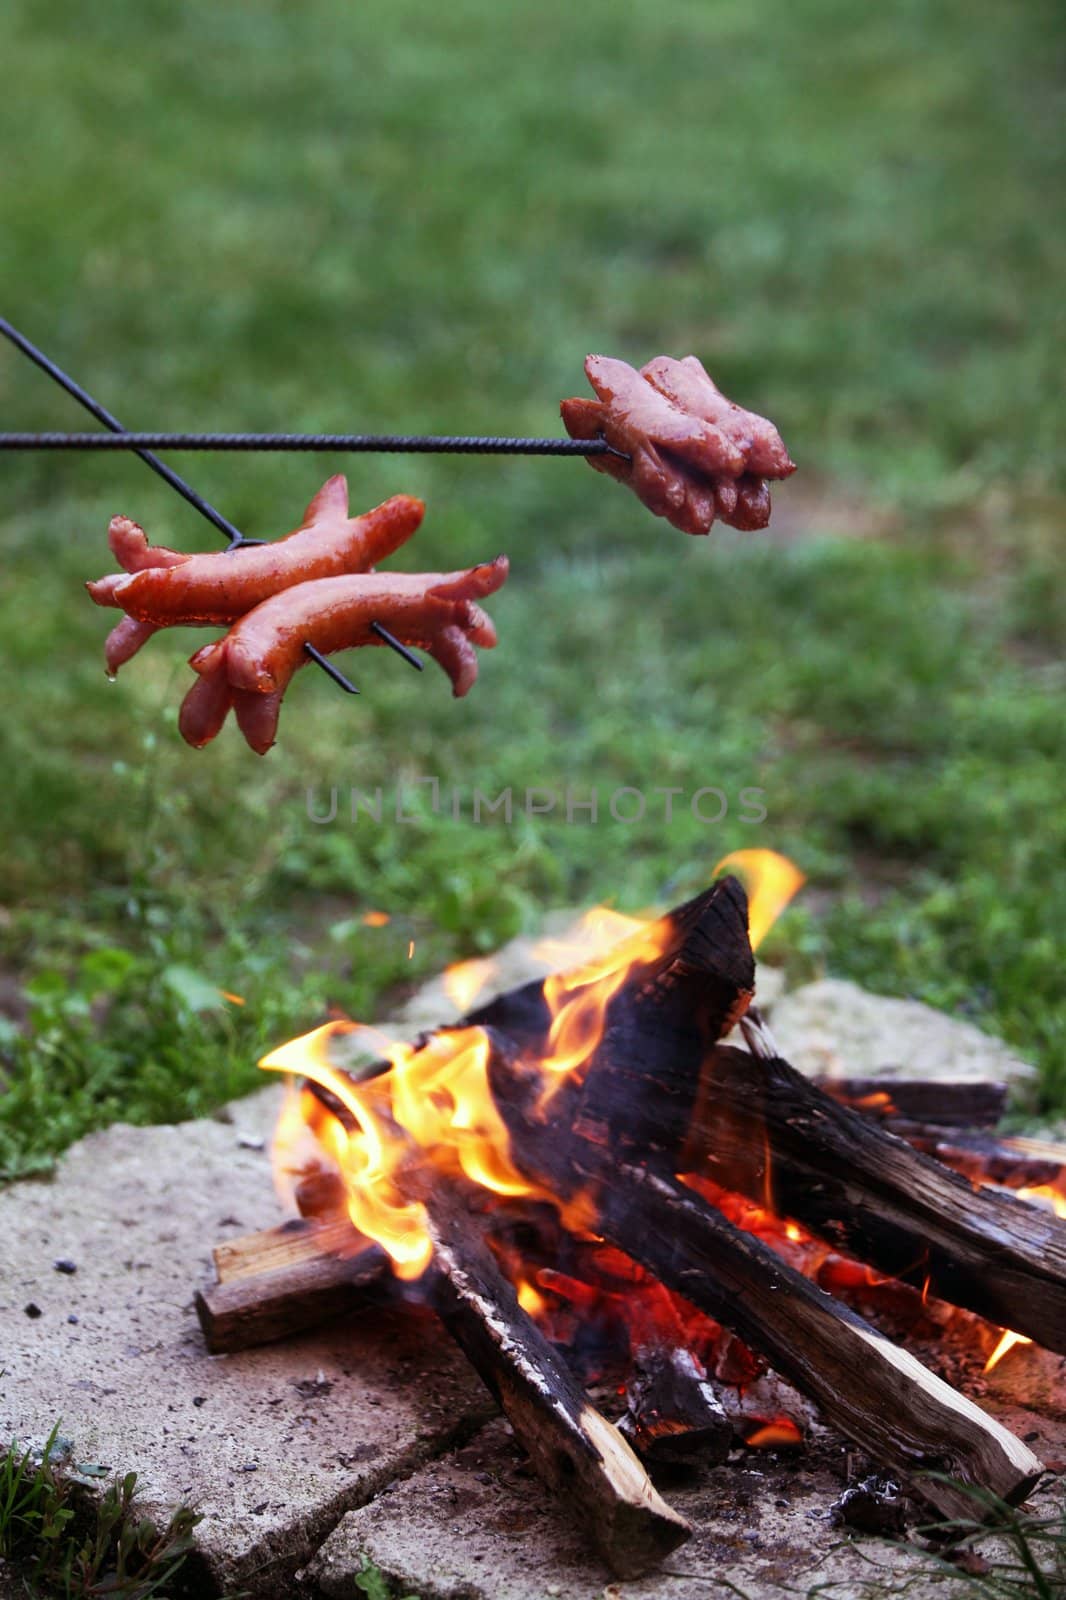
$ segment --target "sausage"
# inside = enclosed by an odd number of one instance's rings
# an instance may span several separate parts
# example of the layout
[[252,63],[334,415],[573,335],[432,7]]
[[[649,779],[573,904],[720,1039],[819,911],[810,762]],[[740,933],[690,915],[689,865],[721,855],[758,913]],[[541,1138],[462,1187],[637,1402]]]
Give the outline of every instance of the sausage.
[[137,621],[158,627],[181,624],[226,626],[281,589],[315,578],[367,571],[406,542],[419,527],[424,513],[424,503],[408,495],[395,496],[360,517],[349,518],[347,479],[339,475],[329,479],[307,507],[300,527],[284,538],[262,545],[187,556],[146,546],[148,558],[123,574],[111,575],[86,586],[97,604],[116,606]]
[[199,679],[187,693],[178,721],[186,742],[200,748],[217,735],[231,707],[249,746],[262,755],[273,745],[283,696],[295,672],[308,661],[305,643],[327,655],[350,648],[384,643],[370,628],[375,620],[405,644],[427,650],[450,677],[455,697],[465,696],[476,680],[478,668],[475,646],[490,648],[496,644],[496,627],[476,602],[499,589],[506,580],[509,563],[502,555],[493,562],[450,574],[363,574],[324,578],[296,585],[268,599],[234,623],[228,634],[197,651],[189,661]]
[[771,502],[764,479],[787,477],[795,468],[775,427],[769,421],[741,408],[721,394],[696,358],[657,357],[638,372],[622,360],[590,354],[584,368],[598,399],[575,398],[562,401],[561,414],[570,437],[586,440],[602,437],[619,453],[589,456],[589,465],[629,485],[648,508],[688,534],[707,534],[717,516],[734,526],[747,529],[767,526]]

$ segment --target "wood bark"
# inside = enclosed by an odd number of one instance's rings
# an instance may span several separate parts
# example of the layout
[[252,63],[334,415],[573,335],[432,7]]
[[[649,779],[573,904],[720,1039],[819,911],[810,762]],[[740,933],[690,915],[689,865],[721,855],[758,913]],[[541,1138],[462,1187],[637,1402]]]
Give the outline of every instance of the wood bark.
[[619,1432],[591,1404],[575,1377],[518,1303],[514,1289],[502,1275],[468,1208],[442,1185],[429,1199],[429,1225],[435,1253],[427,1273],[427,1289],[436,1312],[499,1402],[540,1475],[580,1516],[589,1537],[618,1577],[635,1577],[651,1569],[690,1535],[690,1526],[661,1499],[636,1456]]

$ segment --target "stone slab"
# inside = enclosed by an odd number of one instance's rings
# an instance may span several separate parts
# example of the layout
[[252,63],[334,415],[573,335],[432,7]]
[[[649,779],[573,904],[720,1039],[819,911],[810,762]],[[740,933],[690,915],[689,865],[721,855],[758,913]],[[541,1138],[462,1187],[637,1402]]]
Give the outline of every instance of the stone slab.
[[799,1070],[811,1076],[902,1078],[952,1081],[993,1080],[1021,1088],[1035,1079],[1035,1068],[1018,1058],[1006,1043],[963,1021],[916,1001],[875,995],[844,979],[826,979],[800,987],[776,1000],[772,1011],[773,1033],[784,1056]]
[[[906,1579],[908,1600],[935,1600],[945,1592],[942,1575],[935,1582],[917,1557],[869,1538],[856,1539],[834,1521],[832,1508],[847,1484],[849,1452],[826,1435],[799,1453],[738,1451],[722,1466],[701,1471],[686,1481],[659,1482],[664,1495],[694,1526],[693,1538],[670,1556],[661,1570],[640,1580],[616,1582],[591,1552],[585,1532],[568,1518],[527,1468],[505,1423],[496,1421],[460,1449],[428,1465],[344,1517],[303,1574],[313,1591],[340,1600],[359,1592],[354,1580],[368,1560],[380,1569],[396,1594],[427,1600],[697,1600],[739,1594],[749,1600],[773,1600],[823,1591],[839,1600],[892,1592]],[[1057,1489],[1050,1488],[1036,1509],[1050,1511]],[[866,1587],[880,1576],[891,1580],[884,1590]],[[1015,1411],[1011,1424],[1024,1428],[1027,1419]],[[1066,1427],[1058,1425],[1059,1446],[1066,1445]]]
[[[235,1591],[254,1580],[255,1594],[288,1594],[291,1574],[343,1514],[397,1475],[475,1428],[491,1410],[485,1391],[431,1317],[410,1312],[347,1320],[277,1346],[212,1358],[204,1348],[193,1306],[194,1289],[212,1279],[211,1245],[280,1221],[264,1143],[275,1120],[281,1091],[273,1087],[231,1108],[230,1119],[141,1129],[117,1125],[70,1148],[51,1182],[21,1182],[0,1195],[0,1436],[39,1446],[58,1417],[77,1464],[139,1474],[139,1499],[150,1513],[165,1516],[179,1502],[196,1504],[205,1514],[198,1532],[205,1582]],[[74,1273],[55,1269],[57,1259],[75,1264]]]

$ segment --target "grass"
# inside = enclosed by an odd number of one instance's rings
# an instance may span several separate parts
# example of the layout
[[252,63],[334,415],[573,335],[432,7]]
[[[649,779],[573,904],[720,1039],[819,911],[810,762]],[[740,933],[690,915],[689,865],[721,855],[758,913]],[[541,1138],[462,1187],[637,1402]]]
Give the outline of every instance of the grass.
[[[75,1482],[62,1458],[70,1451],[69,1442],[60,1440],[57,1422],[38,1457],[13,1442],[0,1457],[0,1576],[6,1562],[27,1596],[54,1596],[64,1600],[89,1600],[106,1595],[115,1600],[148,1600],[174,1593],[174,1583],[192,1547],[193,1532],[200,1518],[188,1508],[178,1508],[161,1531],[149,1517],[139,1515],[135,1503],[136,1473],[114,1479],[90,1508],[77,1509],[74,1496]],[[99,1476],[101,1468],[72,1466],[76,1474]]]
[[918,1525],[909,1541],[886,1541],[881,1552],[910,1554],[919,1558],[903,1577],[891,1577],[892,1565],[871,1552],[855,1548],[873,1571],[868,1579],[825,1582],[808,1591],[806,1600],[904,1600],[908,1596],[942,1595],[944,1600],[1060,1600],[1066,1592],[1066,1513],[1061,1506],[1047,1515],[1028,1515],[986,1489],[935,1475],[950,1483],[973,1501],[973,1516]]
[[[326,4],[73,6],[13,0],[5,32],[13,73],[0,106],[3,309],[133,425],[552,431],[558,397],[579,390],[585,351],[700,353],[729,392],[776,417],[803,472],[779,492],[776,534],[687,541],[578,462],[434,458],[187,458],[178,465],[249,534],[283,532],[327,472],[345,466],[358,505],[403,488],[428,499],[426,526],[398,565],[455,565],[508,549],[513,577],[492,605],[503,641],[466,702],[379,651],[353,669],[365,693],[353,703],[308,671],[289,694],[279,747],[261,763],[229,733],[201,755],[181,745],[174,720],[196,637],[156,639],[113,686],[99,666],[104,623],[79,586],[106,568],[106,520],[126,509],[160,541],[211,549],[214,533],[132,459],[5,458],[0,617],[8,658],[0,802],[0,994],[5,1006],[0,1172],[30,1172],[90,1126],[195,1115],[254,1084],[256,1053],[338,1005],[364,1016],[445,960],[490,947],[553,905],[606,898],[635,909],[697,889],[726,850],[764,844],[796,857],[815,891],[783,923],[768,952],[805,976],[825,970],[941,1005],[1000,1033],[1041,1065],[1040,1110],[1066,1108],[1066,1021],[1060,979],[1066,821],[1061,800],[1063,651],[1060,334],[1066,228],[1048,201],[1062,155],[1061,24],[1049,0],[1014,7],[896,0],[870,14],[833,0],[563,6]],[[306,798],[426,776],[463,791],[460,820],[310,822]],[[597,824],[551,816],[471,822],[472,790],[599,790]],[[81,426],[73,407],[16,356],[0,355],[0,405],[8,425]],[[654,804],[631,826],[606,811],[614,789],[721,787],[731,806],[720,826]],[[742,788],[764,789],[765,822],[740,821]],[[363,913],[383,906],[390,924],[368,929]]]

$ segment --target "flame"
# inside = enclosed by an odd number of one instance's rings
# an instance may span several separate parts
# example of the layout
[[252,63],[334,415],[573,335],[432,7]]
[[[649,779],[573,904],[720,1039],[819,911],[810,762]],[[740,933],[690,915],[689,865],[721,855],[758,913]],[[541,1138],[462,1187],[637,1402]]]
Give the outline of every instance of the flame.
[[272,1138],[271,1155],[275,1191],[283,1210],[293,1215],[297,1214],[296,1193],[298,1179],[317,1150],[314,1134],[305,1117],[301,1094],[290,1079],[286,1086],[286,1092]]
[[[322,1092],[287,1098],[274,1147],[278,1189],[291,1204],[295,1178],[309,1163],[298,1160],[300,1128],[307,1127],[343,1182],[349,1215],[357,1229],[386,1248],[400,1277],[414,1279],[425,1270],[433,1249],[418,1185],[432,1182],[433,1170],[460,1175],[499,1197],[534,1197],[552,1202],[571,1231],[587,1235],[596,1220],[590,1197],[581,1193],[563,1198],[537,1188],[513,1165],[507,1128],[496,1105],[489,1080],[491,1045],[483,1029],[467,1026],[435,1033],[417,1047],[397,1042],[347,1019],[337,1018],[267,1054],[259,1063],[264,1070],[302,1077]],[[611,1001],[632,974],[654,962],[668,949],[674,932],[670,918],[644,922],[600,906],[585,916],[566,938],[534,947],[537,960],[565,965],[545,978],[543,992],[551,1020],[540,1068],[542,1110],[568,1076],[585,1068],[602,1038]],[[740,851],[719,865],[743,871],[752,885],[752,933],[757,939],[804,879],[789,862],[769,851]],[[463,1012],[494,974],[493,963],[479,959],[458,964],[447,972],[444,984],[452,1001]],[[370,1076],[339,1068],[332,1050],[343,1042],[376,1063]],[[362,919],[367,926],[384,926],[387,913],[367,911]],[[543,1299],[532,1283],[518,1287],[530,1305]]]
[[[569,1074],[586,1063],[598,1045],[604,1030],[609,1002],[625,983],[631,971],[651,963],[667,949],[673,932],[668,918],[657,922],[637,925],[637,931],[582,966],[545,978],[543,992],[552,1017],[545,1054],[540,1064],[547,1073]],[[549,1096],[556,1085],[549,1084],[546,1092]]]
[[1066,1219],[1066,1192],[1053,1185],[1022,1186],[1014,1191],[1017,1196],[1051,1211],[1059,1218]]
[[769,849],[746,849],[733,852],[720,860],[714,870],[715,877],[724,872],[733,873],[742,880],[749,898],[749,937],[753,949],[757,949],[774,923],[806,881],[805,874],[786,857]]
[[220,989],[219,993],[223,999],[239,1007],[243,1007],[246,1003],[245,998],[233,992]]
[[362,916],[362,925],[373,928],[379,928],[388,925],[391,919],[389,914],[381,910],[371,909]]
[[515,1285],[518,1302],[521,1308],[529,1315],[533,1317],[543,1316],[547,1309],[548,1303],[545,1296],[541,1294],[534,1284],[524,1273],[520,1273]]
[[985,1364],[984,1371],[989,1372],[998,1364],[1009,1351],[1017,1345],[1028,1345],[1032,1343],[1031,1339],[1025,1336],[1009,1330],[1004,1330],[998,1343]]
[[472,958],[447,968],[443,976],[443,986],[446,994],[460,1014],[464,1014],[469,1010],[495,974],[497,969],[496,963],[490,958]]
[[[333,1021],[276,1049],[259,1062],[261,1069],[299,1075],[327,1092],[339,1105],[337,1113],[308,1090],[296,1100],[298,1123],[308,1126],[344,1181],[350,1218],[357,1229],[386,1248],[401,1279],[418,1278],[433,1254],[424,1206],[409,1194],[411,1173],[427,1160],[431,1169],[463,1176],[500,1197],[534,1196],[558,1204],[572,1226],[583,1230],[592,1217],[589,1201],[580,1194],[564,1203],[525,1179],[510,1160],[508,1132],[494,1101],[488,1077],[491,1046],[483,1029],[471,1027],[436,1034],[420,1047],[391,1041],[375,1030],[347,1021]],[[389,1063],[387,1068],[362,1081],[332,1064],[329,1047],[337,1039],[353,1036],[367,1053]],[[275,1144],[275,1172],[293,1172],[293,1102],[286,1100]]]

